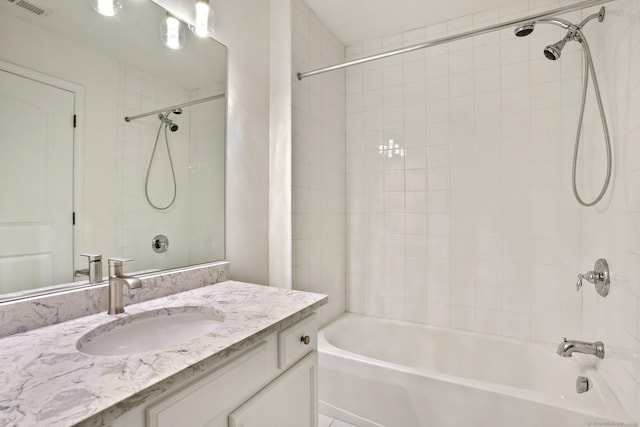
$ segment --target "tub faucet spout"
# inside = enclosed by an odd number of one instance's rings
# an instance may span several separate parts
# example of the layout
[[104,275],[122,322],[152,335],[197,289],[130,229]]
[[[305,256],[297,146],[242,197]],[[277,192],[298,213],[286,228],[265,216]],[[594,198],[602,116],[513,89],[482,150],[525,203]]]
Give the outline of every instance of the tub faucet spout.
[[603,359],[605,354],[603,342],[599,341],[591,343],[582,341],[572,340],[567,340],[565,337],[563,341],[558,347],[557,354],[563,357],[571,357],[573,353],[581,353],[593,355],[599,358]]

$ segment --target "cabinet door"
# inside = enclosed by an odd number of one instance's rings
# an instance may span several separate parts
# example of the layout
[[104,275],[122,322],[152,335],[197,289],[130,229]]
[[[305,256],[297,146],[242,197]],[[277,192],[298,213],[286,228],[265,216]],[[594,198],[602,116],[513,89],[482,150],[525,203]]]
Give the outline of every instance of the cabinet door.
[[229,427],[316,427],[318,415],[317,406],[317,352],[313,351],[289,369],[229,415]]
[[162,427],[195,426],[221,427],[227,424],[226,420],[229,413],[238,403],[243,401],[251,394],[251,390],[256,390],[267,380],[269,356],[267,343],[263,343],[221,368],[217,369],[212,373],[190,385],[181,391],[147,408],[147,427]]

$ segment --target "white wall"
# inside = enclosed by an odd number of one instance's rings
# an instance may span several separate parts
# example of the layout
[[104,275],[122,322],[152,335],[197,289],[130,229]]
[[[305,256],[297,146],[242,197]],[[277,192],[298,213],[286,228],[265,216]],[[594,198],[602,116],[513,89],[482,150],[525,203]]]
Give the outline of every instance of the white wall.
[[269,2],[257,0],[242,0],[230,2],[217,2],[216,38],[229,49],[227,140],[227,154],[226,245],[227,259],[231,264],[231,274],[234,279],[264,284],[268,284],[268,214],[269,192],[268,188],[269,148]]
[[[603,24],[590,24],[587,32],[603,97],[612,140],[614,157],[614,171],[610,190],[602,203],[593,208],[583,209],[582,271],[591,270],[596,258],[605,257],[610,264],[612,279],[610,295],[605,298],[600,298],[589,283],[583,291],[583,339],[604,341],[606,356],[599,366],[615,393],[635,421],[640,419],[640,125],[640,115],[640,1],[623,0],[606,5],[606,16]],[[580,166],[581,176],[581,190],[584,198],[590,200],[599,193],[605,174],[604,140],[594,98],[591,94],[587,101],[590,106],[585,121],[585,137]]]
[[[345,311],[345,75],[344,70],[298,81],[296,75],[292,76],[293,97],[292,102],[292,146],[293,288],[327,294],[330,302],[320,310],[320,324],[324,324]],[[341,43],[302,0],[292,0],[292,27],[293,71],[298,72],[344,61],[344,48]]]
[[292,113],[291,109],[292,89],[291,81],[292,69],[292,56],[291,5],[290,0],[271,0],[271,14],[270,19],[271,29],[270,88],[270,133],[269,188],[269,281],[271,286],[292,288],[292,193],[291,189],[292,151]]

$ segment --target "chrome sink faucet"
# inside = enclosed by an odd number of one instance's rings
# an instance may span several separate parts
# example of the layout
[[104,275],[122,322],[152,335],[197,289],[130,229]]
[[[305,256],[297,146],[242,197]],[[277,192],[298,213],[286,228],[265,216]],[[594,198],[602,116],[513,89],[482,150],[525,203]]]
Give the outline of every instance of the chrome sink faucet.
[[130,289],[140,288],[142,286],[142,282],[136,277],[124,275],[122,269],[123,263],[134,260],[132,259],[108,258],[109,278],[109,306],[108,313],[109,315],[120,314],[124,312],[123,301],[123,285],[126,285]]
[[80,255],[88,258],[88,269],[75,270],[73,277],[88,276],[88,282],[91,284],[99,283],[103,280],[102,273],[102,254],[97,254],[84,253]]
[[594,355],[599,358],[603,359],[605,353],[604,346],[603,342],[599,341],[591,343],[582,341],[570,340],[564,338],[563,342],[559,344],[557,351],[558,355],[565,357],[571,357],[573,353],[582,353],[587,354]]

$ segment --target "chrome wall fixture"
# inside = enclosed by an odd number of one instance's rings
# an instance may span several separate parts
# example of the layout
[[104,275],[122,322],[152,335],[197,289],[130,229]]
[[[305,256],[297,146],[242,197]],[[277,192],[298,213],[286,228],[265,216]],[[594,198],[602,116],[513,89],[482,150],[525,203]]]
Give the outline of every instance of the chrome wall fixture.
[[572,357],[573,353],[579,353],[592,355],[602,359],[605,357],[605,350],[603,342],[599,341],[593,342],[588,342],[576,340],[569,340],[565,337],[558,347],[557,354],[563,357]]
[[164,235],[156,235],[152,240],[151,245],[154,252],[159,253],[163,253],[167,251],[168,249],[169,243],[168,238]]
[[583,280],[593,283],[598,294],[603,297],[607,297],[610,286],[610,273],[608,263],[604,258],[600,258],[595,263],[593,271],[589,271],[584,274],[578,274],[578,280],[576,284],[576,290],[580,291],[583,284]]
[[587,0],[562,7],[521,18],[512,20],[478,29],[436,39],[407,47],[378,54],[355,60],[342,63],[309,71],[296,73],[298,80],[324,73],[389,57],[435,46],[495,31],[516,26],[552,16],[565,13],[579,10],[608,3],[615,0]]

